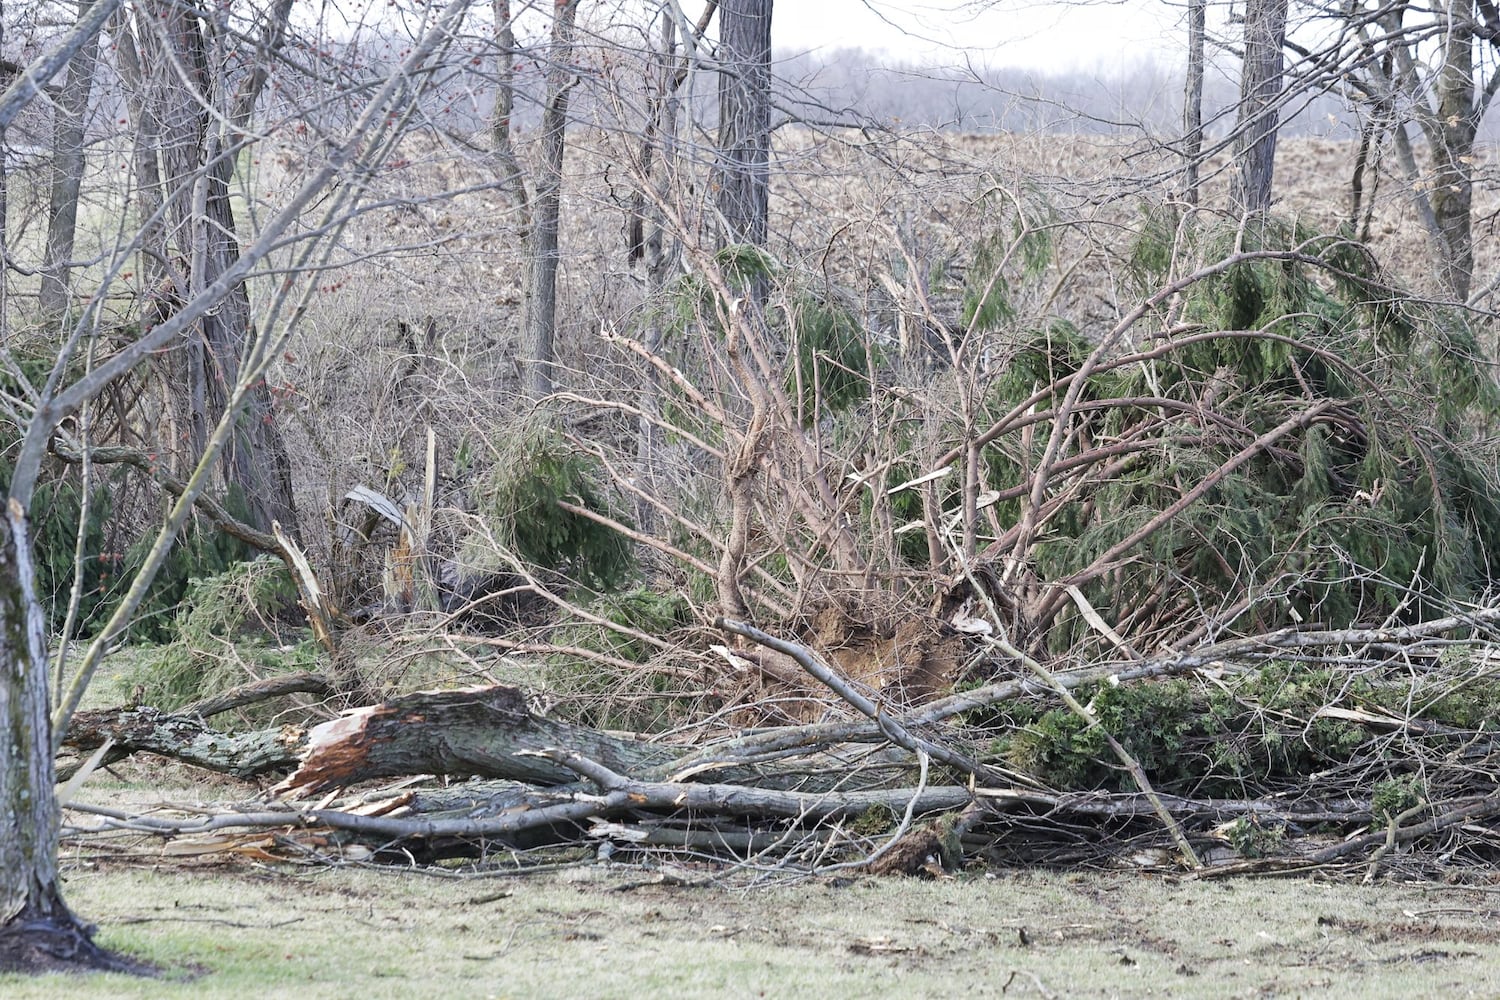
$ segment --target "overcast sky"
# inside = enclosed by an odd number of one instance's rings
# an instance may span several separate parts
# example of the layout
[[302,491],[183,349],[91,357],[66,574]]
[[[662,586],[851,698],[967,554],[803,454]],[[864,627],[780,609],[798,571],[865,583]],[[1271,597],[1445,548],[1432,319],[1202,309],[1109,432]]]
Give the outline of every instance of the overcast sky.
[[1091,3],[943,0],[783,0],[774,6],[773,40],[778,53],[849,47],[883,50],[896,60],[957,62],[967,56],[982,64],[1057,71],[1096,70],[1108,76],[1142,62],[1177,62],[1186,40],[1182,5],[1159,0],[1120,0]]

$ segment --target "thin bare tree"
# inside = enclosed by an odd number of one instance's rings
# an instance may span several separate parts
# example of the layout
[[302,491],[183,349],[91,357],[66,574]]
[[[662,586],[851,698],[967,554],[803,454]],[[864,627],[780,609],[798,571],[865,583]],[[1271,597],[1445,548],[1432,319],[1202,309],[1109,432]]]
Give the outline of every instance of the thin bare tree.
[[771,74],[771,32],[773,0],[725,0],[719,4],[719,119],[718,158],[714,180],[717,208],[725,222],[725,242],[764,245],[768,234]]
[[1232,208],[1240,214],[1262,214],[1270,209],[1279,121],[1280,97],[1283,85],[1284,58],[1283,53],[1288,13],[1288,0],[1248,0],[1244,19],[1244,49],[1234,151],[1236,169],[1231,188]]
[[524,338],[525,386],[528,395],[537,400],[552,394],[555,353],[558,272],[559,268],[559,228],[569,97],[577,78],[571,64],[578,0],[555,0],[548,53],[541,132],[542,152],[532,200],[533,214],[529,231],[530,276],[527,289]]
[[[78,218],[78,203],[85,165],[85,144],[91,93],[98,60],[98,39],[97,34],[88,40],[69,63],[66,78],[56,102],[47,234],[39,297],[40,309],[47,314],[59,314],[68,307],[69,280]],[[80,0],[80,15],[86,15],[95,0]]]
[[1184,165],[1182,183],[1184,200],[1191,205],[1198,204],[1200,159],[1203,142],[1203,95],[1205,66],[1206,0],[1190,0],[1188,15],[1188,52],[1184,96],[1183,136],[1181,153]]
[[[117,379],[226,308],[243,282],[280,252],[304,216],[343,173],[370,169],[369,151],[379,151],[400,107],[415,99],[412,90],[429,62],[451,39],[472,0],[453,0],[428,22],[427,30],[388,78],[366,82],[372,96],[346,134],[329,141],[326,157],[243,251],[225,255],[213,281],[189,283],[190,294],[156,324],[81,375],[73,364],[80,350],[97,338],[104,295],[95,294],[58,349],[52,370],[22,411],[7,404],[8,416],[24,416],[0,525],[0,964],[9,969],[76,967],[128,968],[130,964],[97,948],[91,940],[92,930],[73,915],[61,896],[57,859],[60,815],[53,758],[98,660],[134,614],[244,415],[244,405],[262,379],[273,346],[281,342],[299,311],[275,309],[267,315],[283,317],[274,332],[263,326],[226,392],[224,408],[208,434],[203,453],[123,601],[83,659],[67,695],[52,712],[48,681],[50,653],[35,579],[30,530],[32,508],[43,462],[61,424]],[[51,78],[76,56],[120,5],[119,0],[99,0],[0,96],[0,129],[9,125]],[[316,247],[336,228],[336,216],[311,229],[299,269],[281,276],[282,295],[287,297],[316,273]],[[134,251],[155,237],[138,233],[110,263],[110,281],[119,274]],[[212,155],[192,167],[201,193],[211,184]],[[349,212],[351,184],[330,195],[330,211]]]

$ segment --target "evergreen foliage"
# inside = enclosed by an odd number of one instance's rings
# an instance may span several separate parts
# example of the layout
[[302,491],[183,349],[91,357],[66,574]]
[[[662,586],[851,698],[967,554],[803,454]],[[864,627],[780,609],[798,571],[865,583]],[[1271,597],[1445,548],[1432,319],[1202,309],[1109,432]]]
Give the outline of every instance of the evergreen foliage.
[[[1351,677],[1337,669],[1310,669],[1300,664],[1273,662],[1213,684],[1197,684],[1185,679],[1080,688],[1075,694],[1088,703],[1100,725],[1091,728],[1069,709],[1019,701],[989,723],[1001,731],[991,746],[992,755],[1057,789],[1133,791],[1135,783],[1115,759],[1103,734],[1110,733],[1139,762],[1158,792],[1201,797],[1257,797],[1299,786],[1310,773],[1332,774],[1344,767],[1357,767],[1373,789],[1375,814],[1395,814],[1416,804],[1418,792],[1406,771],[1410,759],[1391,752],[1381,732],[1319,714],[1327,706],[1341,703],[1394,712],[1442,727],[1446,735],[1423,739],[1428,750],[1457,749],[1493,727],[1492,715],[1476,723],[1473,705],[1493,706],[1498,684],[1486,680],[1462,699],[1434,698],[1415,710],[1409,678]],[[1452,676],[1435,677],[1428,688],[1446,691],[1454,688]]]
[[785,387],[788,395],[796,400],[802,423],[808,426],[823,417],[842,412],[870,396],[872,364],[879,364],[881,353],[870,341],[863,327],[853,314],[832,301],[803,295],[788,317],[792,356]]
[[609,527],[587,517],[558,507],[559,500],[624,521],[623,513],[614,509],[603,479],[591,459],[570,447],[560,434],[545,423],[536,422],[521,428],[517,435],[501,447],[499,457],[484,482],[479,500],[482,512],[499,543],[531,567],[547,575],[561,574],[590,589],[605,590],[618,586],[634,569],[634,559],[628,540]]
[[[1500,541],[1500,493],[1494,477],[1494,454],[1479,434],[1500,408],[1476,347],[1475,333],[1458,314],[1419,306],[1389,287],[1362,249],[1336,237],[1316,237],[1270,221],[1259,227],[1203,230],[1196,245],[1201,260],[1218,261],[1237,250],[1296,249],[1299,258],[1245,260],[1190,286],[1176,304],[1180,346],[1146,362],[1107,362],[1086,378],[1068,440],[1078,455],[1092,442],[1144,442],[1116,473],[1076,492],[1029,555],[1041,579],[1060,580],[1082,571],[1199,485],[1259,435],[1319,403],[1323,414],[1263,449],[1139,543],[1126,563],[1084,585],[1088,599],[1108,620],[1146,626],[1142,608],[1225,607],[1244,597],[1283,596],[1256,604],[1257,628],[1317,620],[1336,623],[1421,617],[1440,600],[1473,597],[1490,584],[1489,554]],[[1061,378],[1077,372],[1093,347],[1082,335],[1060,324],[1019,337],[1020,349],[993,390],[999,412],[1043,390],[1042,410],[1062,401]],[[1133,254],[1142,291],[1167,285],[1178,227],[1149,217]],[[1020,485],[1040,455],[1010,433],[987,448],[988,486],[1002,490]],[[1068,648],[1090,634],[1087,623],[1074,619],[1052,634],[1053,649]],[[1006,505],[1001,523],[1014,519],[1017,507]],[[1047,439],[1045,424],[1032,441]]]
[[[662,592],[646,587],[635,587],[618,593],[598,595],[586,608],[589,613],[605,620],[659,638],[679,629],[691,622],[691,609],[684,595],[674,592]],[[561,623],[556,634],[559,644],[587,649],[630,662],[645,663],[654,652],[654,648],[638,639],[600,624],[575,619]]]
[[[1081,590],[1103,617],[1148,644],[1209,609],[1251,608],[1244,627],[1265,629],[1304,622],[1348,623],[1422,618],[1450,600],[1474,599],[1491,584],[1490,551],[1500,551],[1500,495],[1494,448],[1486,435],[1500,402],[1466,315],[1415,301],[1391,286],[1363,247],[1336,236],[1318,236],[1272,220],[1248,226],[1188,227],[1169,210],[1148,211],[1129,259],[1142,297],[1170,284],[1194,260],[1215,264],[1238,253],[1266,251],[1198,280],[1161,308],[1160,323],[1177,327],[1170,343],[1149,340],[1106,357],[1083,379],[1058,460],[1084,470],[1083,479],[1054,479],[1049,495],[1065,497],[1025,552],[1016,553],[1039,581],[1082,580]],[[981,453],[981,489],[999,494],[991,509],[1001,532],[1016,524],[1069,382],[1096,349],[1091,336],[1060,319],[1025,327],[997,296],[1015,294],[1046,260],[1047,243],[1015,220],[970,269],[969,320],[988,328],[987,347],[1005,359],[985,384],[976,427],[1004,426]],[[937,417],[911,410],[892,421],[897,460],[885,468],[884,490],[930,471],[931,455],[961,448],[966,431],[953,413]],[[1099,638],[1085,619],[1065,613],[1048,625],[1048,647],[1061,652]],[[1101,557],[1148,526],[1212,476],[1212,485],[1116,559],[1108,572],[1095,571]],[[960,516],[962,476],[952,474],[931,484],[946,526]],[[907,489],[887,499],[895,527],[924,521],[922,492]],[[1264,434],[1316,408],[1317,414],[1253,453],[1226,476],[1218,471]],[[918,567],[930,558],[924,531],[909,531],[896,539],[901,558]],[[869,524],[875,489],[862,500]],[[1010,270],[995,279],[996,254]],[[1131,359],[1131,350],[1152,350],[1153,358]]]
[[[75,568],[77,538],[85,507],[79,467],[59,462],[45,463],[32,501],[32,538],[38,593],[51,633],[63,628],[76,571],[82,578],[76,631],[79,638],[92,637],[107,621],[130,586],[155,541],[156,524],[139,524],[118,510],[114,498],[126,492],[136,472],[123,466],[94,466],[84,534],[83,563]],[[169,641],[172,636],[172,615],[194,578],[213,576],[256,554],[249,546],[207,524],[186,524],[125,635],[150,641]],[[25,378],[33,385],[44,383],[53,361],[42,345],[21,345],[15,360]],[[0,481],[9,482],[14,454],[22,439],[20,430],[8,423],[0,427]],[[248,507],[236,489],[221,499],[227,511],[243,520]],[[0,392],[21,394],[20,386],[13,374],[0,375]]]
[[1032,284],[1052,262],[1055,250],[1050,229],[1056,220],[1051,205],[1035,190],[1024,186],[1018,194],[991,179],[987,191],[980,197],[975,217],[980,229],[972,261],[966,271],[962,288],[961,319],[965,331],[985,332],[1003,329],[1016,318],[1017,312],[1013,300],[1013,280]]
[[296,587],[283,562],[266,556],[252,560],[232,563],[220,574],[183,581],[184,595],[171,618],[164,643],[137,656],[134,666],[118,675],[117,686],[125,696],[133,692],[145,703],[168,712],[209,694],[269,674],[319,670],[324,659],[320,647],[308,636],[289,646],[279,645],[265,625],[297,602]]
[[[551,638],[556,645],[594,652],[628,664],[639,664],[639,670],[598,659],[581,659],[574,653],[560,653],[548,658],[548,689],[568,701],[570,717],[597,728],[650,732],[675,725],[690,717],[698,696],[684,691],[681,678],[669,672],[652,670],[648,663],[659,650],[635,637],[578,617],[571,617],[561,622]],[[691,607],[682,593],[638,587],[618,593],[597,595],[584,609],[588,614],[653,637],[666,639],[692,622]]]

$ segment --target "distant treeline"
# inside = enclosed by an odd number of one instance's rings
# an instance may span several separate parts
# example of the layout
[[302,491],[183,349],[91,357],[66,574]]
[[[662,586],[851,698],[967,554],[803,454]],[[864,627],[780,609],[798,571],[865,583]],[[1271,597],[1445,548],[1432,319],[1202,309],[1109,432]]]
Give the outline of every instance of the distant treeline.
[[[856,48],[799,54],[778,59],[777,68],[788,108],[809,102],[829,112],[955,130],[1053,131],[1092,134],[1144,129],[1155,135],[1170,135],[1181,129],[1184,87],[1182,69],[1143,62],[1122,74],[1074,72],[1044,73],[1023,69],[922,66],[892,62],[878,54]],[[1293,99],[1287,105],[1283,134],[1348,138],[1357,134],[1357,120],[1346,101],[1338,94],[1313,92]],[[1212,138],[1231,129],[1238,92],[1237,66],[1209,68],[1205,82],[1204,118]]]

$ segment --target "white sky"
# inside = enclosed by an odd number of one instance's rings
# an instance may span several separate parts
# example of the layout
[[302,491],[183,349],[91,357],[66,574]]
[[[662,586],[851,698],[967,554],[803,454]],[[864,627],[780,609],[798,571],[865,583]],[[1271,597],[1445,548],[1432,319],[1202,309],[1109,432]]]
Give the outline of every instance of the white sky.
[[855,47],[883,50],[894,60],[959,62],[968,57],[981,64],[1063,72],[1081,70],[1110,75],[1144,62],[1178,63],[1186,43],[1184,3],[1165,0],[1093,0],[1081,3],[1028,0],[906,0],[777,0],[772,17],[773,43],[778,53]]

